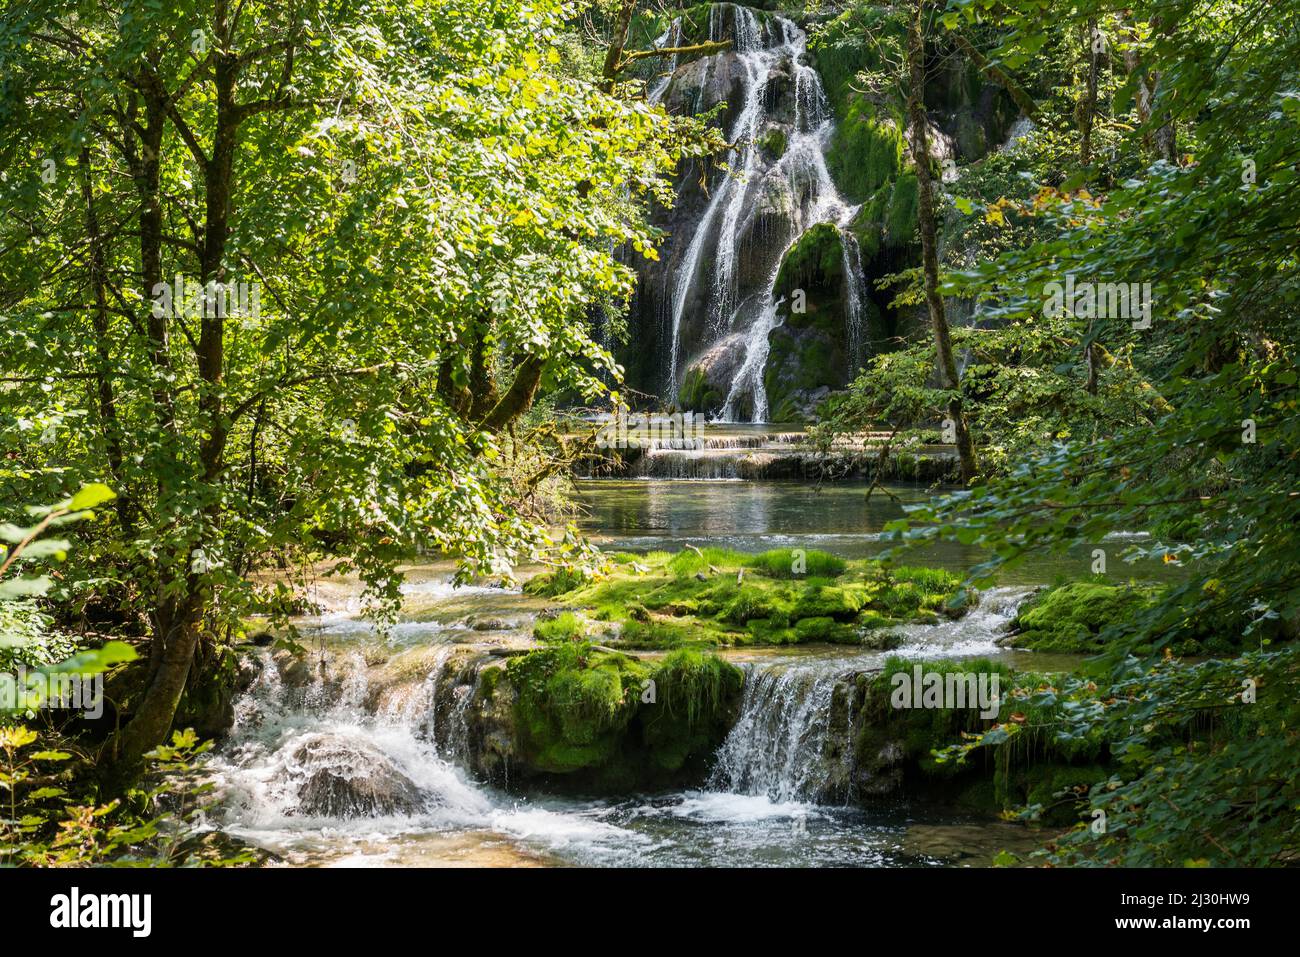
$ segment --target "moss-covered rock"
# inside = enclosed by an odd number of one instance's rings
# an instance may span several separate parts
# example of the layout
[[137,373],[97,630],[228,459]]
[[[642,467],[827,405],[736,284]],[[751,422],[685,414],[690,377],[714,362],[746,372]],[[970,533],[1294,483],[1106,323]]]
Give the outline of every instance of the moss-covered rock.
[[773,162],[780,159],[785,153],[787,145],[787,134],[783,128],[774,126],[757,139],[757,143],[768,159]]
[[[1055,737],[1054,703],[1040,703],[1037,691],[1052,688],[1052,676],[1013,672],[1007,665],[986,660],[918,662],[892,657],[881,672],[858,675],[837,701],[849,717],[851,788],[864,797],[895,795],[904,792],[955,803],[976,811],[995,813],[1037,804],[1036,819],[1049,824],[1065,824],[1079,820],[1079,808],[1088,786],[1109,774],[1105,744],[1097,735],[1063,742]],[[991,695],[995,675],[997,682],[993,716],[982,710],[983,701],[964,707],[920,706],[920,702],[895,698],[899,676],[914,679],[918,666],[925,681],[964,683],[973,692],[981,679]],[[1014,724],[1015,732],[959,761],[948,750],[969,736]]]
[[727,397],[720,390],[710,383],[707,371],[703,368],[697,366],[688,369],[677,396],[678,407],[682,409],[710,411],[720,407]]
[[[1157,603],[1166,586],[1110,583],[1105,581],[1091,580],[1060,585],[1043,591],[1022,605],[1013,626],[1010,645],[1034,650],[1095,655],[1106,650],[1111,637],[1127,636],[1130,630],[1124,627]],[[1156,654],[1166,649],[1175,656],[1228,655],[1239,653],[1250,621],[1247,610],[1220,602],[1211,602],[1211,607],[1172,624],[1168,633],[1156,633],[1144,625],[1145,639],[1133,644],[1130,650],[1138,654]],[[1250,642],[1288,637],[1279,621],[1254,626]],[[1208,582],[1204,588],[1211,591],[1215,583]]]
[[479,738],[492,734],[498,742],[478,765],[489,777],[559,777],[574,785],[614,788],[638,787],[667,781],[694,765],[697,772],[733,723],[743,678],[741,670],[710,653],[683,649],[654,662],[582,641],[552,645],[513,658],[488,681],[478,682],[478,712],[487,726],[479,729]]
[[904,125],[901,119],[884,106],[860,94],[854,94],[849,101],[846,113],[836,129],[828,153],[828,165],[837,184],[845,195],[858,202],[864,201],[898,176],[903,170],[907,147],[903,133]]
[[[959,615],[966,609],[954,606],[958,577],[936,569],[889,568],[868,560],[848,562],[823,552],[781,549],[751,556],[717,548],[637,556],[637,563],[615,562],[612,572],[600,580],[557,591],[548,580],[530,582],[529,589],[553,595],[572,608],[590,609],[592,620],[609,625],[606,632],[587,630],[614,648],[663,648],[827,642],[889,647],[897,639],[874,633],[905,622],[937,621],[940,613]],[[580,628],[561,616],[545,632],[572,637]]]
[[1100,634],[1109,626],[1121,622],[1149,605],[1156,591],[1152,586],[1124,585],[1086,581],[1070,583],[1041,592],[1022,605],[1013,626],[1015,636],[1012,643],[1016,646],[1041,651],[1080,653],[1096,653],[1105,649]]
[[[810,418],[819,402],[833,389],[842,388],[856,371],[856,353],[851,349],[845,267],[845,251],[839,227],[832,223],[821,223],[805,231],[783,256],[774,287],[779,323],[769,332],[769,348],[764,370],[764,384],[769,403],[769,418],[780,421],[796,421]],[[868,340],[880,324],[873,301],[859,297],[862,340]]]

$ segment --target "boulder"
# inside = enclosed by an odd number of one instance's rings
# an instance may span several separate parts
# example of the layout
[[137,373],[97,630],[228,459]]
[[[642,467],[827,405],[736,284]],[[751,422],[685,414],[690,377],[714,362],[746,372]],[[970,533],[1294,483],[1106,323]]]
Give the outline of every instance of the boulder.
[[306,816],[350,819],[415,813],[425,803],[418,787],[381,752],[365,740],[330,734],[313,735],[294,752],[289,773],[299,781],[297,813]]

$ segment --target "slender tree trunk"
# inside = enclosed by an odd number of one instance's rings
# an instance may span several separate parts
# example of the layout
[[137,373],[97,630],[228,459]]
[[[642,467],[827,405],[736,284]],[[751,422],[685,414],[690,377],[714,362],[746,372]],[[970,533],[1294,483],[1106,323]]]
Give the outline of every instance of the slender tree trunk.
[[[1080,146],[1080,162],[1085,171],[1091,163],[1093,153],[1092,134],[1097,106],[1100,56],[1098,27],[1096,17],[1088,20],[1086,40],[1088,52],[1088,67],[1084,94],[1079,106],[1078,121],[1081,135]],[[1092,396],[1097,393],[1100,356],[1098,343],[1090,340],[1086,352],[1086,370],[1085,391]]]
[[83,197],[86,209],[86,227],[90,253],[89,268],[95,303],[92,321],[95,334],[96,368],[96,399],[108,467],[118,493],[114,506],[123,536],[130,539],[135,533],[134,506],[123,479],[123,434],[118,416],[115,392],[110,374],[112,363],[106,284],[106,265],[103,241],[94,201],[90,149],[83,146],[80,157],[83,174]]
[[[179,596],[161,601],[155,617],[148,687],[128,724],[113,743],[115,761],[128,768],[136,765],[147,751],[165,741],[189,676],[212,595],[203,578],[203,569],[186,568]],[[225,261],[233,180],[233,163],[241,114],[235,99],[238,76],[238,57],[231,51],[228,0],[216,0],[212,32],[220,50],[214,68],[216,112],[212,151],[204,169],[206,200],[204,242],[199,261],[200,283],[226,281]],[[200,479],[211,484],[220,478],[228,436],[228,424],[223,413],[224,319],[219,310],[204,308],[196,358],[202,384],[198,404],[206,435],[200,443],[197,466]],[[202,511],[194,545],[201,545],[203,532],[219,522],[220,505],[215,500]],[[166,113],[167,95],[155,73],[151,82],[158,101],[151,103],[151,110],[161,109],[160,122]],[[157,223],[161,227],[161,205]]]
[[907,103],[910,124],[912,128],[911,147],[919,188],[918,217],[922,243],[924,286],[936,347],[936,362],[941,387],[952,394],[947,411],[954,427],[962,481],[968,485],[976,475],[977,467],[974,449],[964,416],[950,334],[938,285],[937,235],[924,98],[924,43],[922,33],[923,2],[918,0],[915,16],[910,23],[907,53],[909,80]]
[[1078,121],[1081,135],[1080,148],[1080,160],[1083,167],[1090,166],[1092,159],[1092,135],[1097,105],[1099,72],[1098,28],[1096,18],[1091,18],[1087,24],[1088,69],[1084,96],[1080,105]]
[[637,0],[623,0],[614,27],[602,72],[606,89],[612,89],[615,80],[621,64],[623,52],[627,42],[631,20],[636,8]]
[[[1086,371],[1085,390],[1088,394],[1093,395],[1097,394],[1099,370],[1101,362],[1101,348],[1097,342],[1089,340],[1085,356],[1086,360]],[[1091,328],[1088,333],[1091,334]]]
[[[1153,134],[1147,131],[1144,135],[1144,147],[1172,164],[1177,162],[1177,128],[1175,119],[1171,116]],[[1140,125],[1146,126],[1151,119],[1156,95],[1162,79],[1160,71],[1150,71],[1136,83],[1136,106]],[[1137,52],[1131,50],[1125,53],[1125,66],[1130,75],[1141,67],[1141,61]],[[1158,15],[1153,20],[1153,29],[1161,30],[1161,19]],[[1163,33],[1172,32],[1172,24],[1164,26]]]
[[480,427],[492,431],[499,431],[511,425],[531,407],[539,387],[545,364],[543,359],[529,353],[520,364],[515,377],[510,386],[482,422]]

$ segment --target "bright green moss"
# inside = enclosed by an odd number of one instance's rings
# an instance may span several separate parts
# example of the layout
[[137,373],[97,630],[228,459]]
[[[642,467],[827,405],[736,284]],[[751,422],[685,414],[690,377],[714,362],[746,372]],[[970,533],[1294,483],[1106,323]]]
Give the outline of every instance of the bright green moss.
[[1022,606],[1013,627],[1019,632],[1016,642],[1017,646],[1043,651],[1093,653],[1103,650],[1100,634],[1108,626],[1122,621],[1148,606],[1155,592],[1152,587],[1084,581],[1072,583],[1040,593]]
[[[629,648],[654,649],[745,644],[785,644],[814,641],[866,643],[879,647],[888,644],[881,636],[868,637],[871,631],[911,621],[933,621],[938,610],[955,616],[965,610],[944,608],[957,591],[958,577],[943,570],[887,568],[868,560],[848,562],[815,549],[800,556],[793,550],[777,549],[753,556],[721,549],[687,550],[674,555],[663,553],[641,556],[637,564],[615,562],[613,574],[559,595],[571,608],[595,608],[593,619],[612,625],[607,642]],[[538,633],[560,639],[580,637],[575,630],[584,622],[560,617]],[[805,619],[827,619],[841,627],[831,627],[822,622],[800,626]]]
[[893,186],[884,220],[884,235],[886,243],[897,248],[907,246],[913,242],[917,231],[919,203],[919,183],[914,173],[908,173],[899,177]]
[[573,642],[542,648],[511,660],[506,668],[516,692],[515,713],[523,751],[530,766],[540,770],[563,773],[607,762],[616,751],[621,733],[636,711],[641,683],[649,677],[649,669],[630,656],[596,650],[588,642]]
[[798,620],[794,629],[799,642],[821,642],[847,644],[858,644],[861,639],[857,628],[853,625],[841,623],[830,617],[812,617]]
[[786,253],[779,268],[773,294],[779,298],[794,289],[829,285],[837,287],[843,275],[843,254],[839,229],[834,223],[827,222],[814,225],[803,233]]
[[680,409],[692,411],[701,411],[719,408],[727,397],[711,387],[703,370],[697,367],[688,370],[678,391],[677,402]]
[[760,149],[773,161],[778,160],[784,155],[787,145],[787,135],[780,127],[774,127],[761,136],[757,142]]
[[537,640],[545,642],[572,641],[582,637],[586,634],[586,629],[582,620],[571,612],[563,612],[554,619],[538,622],[534,628],[534,636]]
[[518,757],[530,773],[581,774],[609,785],[633,786],[663,773],[680,769],[689,759],[713,752],[727,728],[744,678],[741,670],[712,654],[694,650],[675,651],[655,665],[628,655],[598,649],[587,641],[544,647],[510,660],[505,669],[515,693],[514,710]]
[[791,578],[806,576],[833,578],[843,574],[848,565],[844,560],[823,551],[782,548],[764,552],[749,559],[750,567],[772,578]]
[[837,184],[845,194],[856,201],[863,201],[899,175],[903,169],[906,146],[900,122],[886,109],[859,95],[854,95],[848,103],[847,113],[835,132],[828,155],[828,164]]
[[861,611],[864,603],[864,594],[862,590],[818,584],[809,584],[800,592],[790,617],[797,619],[828,617],[837,620],[852,620]]

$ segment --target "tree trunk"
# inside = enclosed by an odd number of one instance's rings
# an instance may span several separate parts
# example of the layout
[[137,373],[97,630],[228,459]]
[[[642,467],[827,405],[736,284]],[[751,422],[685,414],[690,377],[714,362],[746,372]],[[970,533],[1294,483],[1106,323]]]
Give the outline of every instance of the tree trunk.
[[90,149],[84,146],[79,157],[83,171],[83,198],[86,208],[86,229],[90,252],[89,265],[95,304],[92,321],[95,334],[97,407],[109,470],[118,494],[114,507],[123,536],[129,540],[135,533],[134,507],[123,478],[123,434],[117,411],[116,397],[110,373],[112,361],[106,287],[107,275],[103,239],[94,202]]
[[[1172,164],[1177,162],[1177,125],[1173,116],[1167,114],[1169,119],[1152,134],[1149,130],[1144,135],[1144,145],[1158,156]],[[1136,106],[1140,125],[1146,127],[1151,119],[1156,95],[1162,78],[1159,71],[1149,71],[1145,76],[1139,79],[1136,85]],[[1141,62],[1137,52],[1131,50],[1125,53],[1125,66],[1128,73],[1132,74],[1140,68]],[[1162,31],[1161,18],[1157,15],[1152,22],[1153,29]],[[1166,34],[1172,32],[1172,24],[1162,28]]]
[[615,22],[610,45],[608,49],[602,72],[605,88],[608,90],[612,88],[621,64],[623,51],[626,45],[630,28],[630,22],[637,4],[637,0],[623,0],[622,4]]
[[1092,134],[1097,105],[1099,72],[1098,28],[1096,18],[1088,20],[1087,34],[1088,56],[1088,70],[1084,96],[1080,106],[1078,119],[1081,137],[1080,148],[1080,160],[1083,167],[1088,167],[1092,160]]
[[943,301],[938,289],[937,237],[924,101],[924,45],[921,20],[925,3],[918,0],[915,16],[910,23],[907,54],[909,75],[907,103],[910,124],[912,128],[911,147],[919,187],[918,218],[922,242],[924,286],[936,347],[936,363],[941,387],[952,394],[947,411],[954,428],[962,481],[967,485],[975,478],[977,467],[973,445],[964,417],[957,373]]
[[1101,363],[1101,347],[1094,341],[1089,341],[1086,352],[1086,372],[1085,391],[1091,395],[1096,395],[1098,387],[1099,367]]
[[[131,720],[114,740],[110,749],[116,763],[128,769],[138,764],[145,753],[166,740],[191,668],[211,594],[203,579],[203,570],[186,569],[183,588],[178,596],[160,601],[155,617],[148,686]],[[216,0],[212,32],[220,50],[214,69],[216,112],[212,152],[204,170],[206,198],[204,241],[199,263],[199,282],[224,282],[236,139],[241,116],[235,97],[238,78],[238,57],[231,51],[228,0]],[[219,310],[203,309],[196,357],[202,385],[198,405],[206,434],[200,443],[197,470],[201,482],[216,483],[221,473],[229,426],[223,414],[224,319]],[[203,509],[193,545],[198,548],[205,532],[218,523],[220,506],[216,500]],[[151,110],[161,108],[160,121],[165,114],[168,95],[154,73],[149,86],[158,101],[150,103]]]
[[156,623],[161,626],[154,638],[155,643],[162,638],[161,650],[153,676],[139,705],[128,724],[111,743],[113,764],[128,770],[138,765],[146,753],[167,739],[188,676],[200,633],[201,607],[197,600],[192,599],[177,609],[175,618],[170,621]]
[[520,364],[514,380],[509,388],[482,422],[481,427],[490,431],[500,431],[513,423],[531,408],[539,387],[545,362],[534,355],[528,354]]

